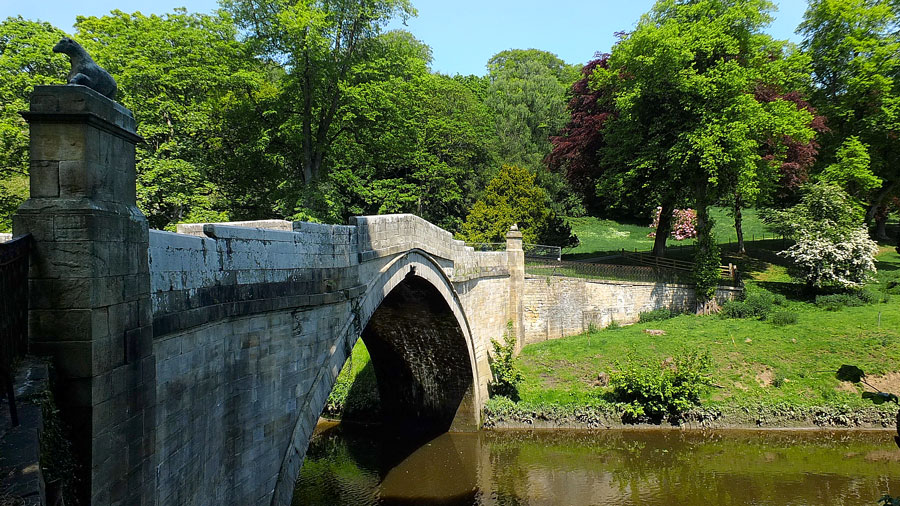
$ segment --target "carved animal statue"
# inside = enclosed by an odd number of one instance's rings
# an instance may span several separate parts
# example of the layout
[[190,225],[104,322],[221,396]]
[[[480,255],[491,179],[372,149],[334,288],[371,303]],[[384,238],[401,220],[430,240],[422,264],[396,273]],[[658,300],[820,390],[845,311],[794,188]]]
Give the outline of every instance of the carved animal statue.
[[53,48],[53,53],[62,53],[69,56],[71,64],[71,69],[67,79],[68,84],[86,86],[109,98],[114,100],[117,90],[117,84],[110,74],[95,63],[83,47],[70,38],[63,38]]

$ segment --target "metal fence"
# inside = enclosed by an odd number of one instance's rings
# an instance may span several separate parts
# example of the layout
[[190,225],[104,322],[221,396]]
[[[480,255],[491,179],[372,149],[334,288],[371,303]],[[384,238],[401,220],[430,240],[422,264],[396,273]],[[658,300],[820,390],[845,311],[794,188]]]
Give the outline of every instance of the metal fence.
[[526,274],[545,276],[558,276],[619,281],[656,282],[689,284],[693,282],[692,273],[652,266],[643,266],[608,264],[600,264],[565,261],[543,261],[535,259],[526,259]]
[[[658,266],[603,264],[566,261],[550,261],[535,259],[526,259],[526,274],[541,276],[556,276],[617,281],[628,281],[658,283],[694,284],[693,272],[667,268]],[[718,283],[723,286],[741,286],[740,277],[722,277]]]
[[[562,248],[558,246],[542,245],[524,243],[523,250],[526,258],[545,259],[560,261],[562,253]],[[503,243],[466,243],[466,246],[472,247],[477,251],[505,251],[507,245],[504,241]]]
[[13,426],[19,425],[13,388],[13,362],[27,352],[28,337],[27,326],[27,311],[29,255],[31,236],[27,235],[0,244],[0,383],[10,403],[10,412]]

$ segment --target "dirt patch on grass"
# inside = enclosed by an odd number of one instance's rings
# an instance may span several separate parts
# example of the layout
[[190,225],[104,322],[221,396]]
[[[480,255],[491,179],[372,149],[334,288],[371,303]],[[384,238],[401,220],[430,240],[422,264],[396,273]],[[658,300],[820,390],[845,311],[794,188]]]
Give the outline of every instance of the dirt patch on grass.
[[[892,372],[884,375],[870,376],[866,376],[866,381],[871,385],[881,391],[889,393],[900,394],[900,372]],[[864,386],[868,390],[872,390],[868,386]]]
[[773,370],[767,367],[764,370],[756,374],[755,378],[762,388],[771,386],[775,380],[775,374]]
[[858,391],[854,383],[847,381],[843,381],[834,389],[840,392],[844,392],[853,394],[857,394]]

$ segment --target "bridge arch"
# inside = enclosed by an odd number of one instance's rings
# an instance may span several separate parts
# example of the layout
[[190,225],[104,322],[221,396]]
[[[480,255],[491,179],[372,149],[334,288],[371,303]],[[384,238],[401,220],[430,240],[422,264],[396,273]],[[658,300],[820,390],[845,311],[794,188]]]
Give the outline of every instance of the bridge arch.
[[288,504],[312,433],[338,375],[358,338],[362,338],[371,355],[387,422],[406,429],[429,427],[435,431],[474,431],[480,426],[480,410],[485,392],[480,391],[478,378],[488,372],[479,370],[479,353],[483,352],[475,340],[458,294],[439,261],[425,251],[413,249],[390,259],[371,277],[364,294],[354,302],[352,313],[342,326],[328,359],[313,387],[315,394],[308,396],[308,405],[298,407],[300,414],[282,463],[271,504]]

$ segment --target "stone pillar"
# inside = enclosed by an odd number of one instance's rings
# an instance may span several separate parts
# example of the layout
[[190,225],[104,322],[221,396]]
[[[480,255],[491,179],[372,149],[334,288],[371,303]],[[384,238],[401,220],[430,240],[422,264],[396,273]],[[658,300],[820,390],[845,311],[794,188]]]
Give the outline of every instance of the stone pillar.
[[523,303],[525,276],[524,256],[522,234],[518,229],[517,225],[513,224],[506,236],[507,244],[508,267],[510,276],[509,281],[509,299],[508,320],[512,322],[513,330],[515,334],[516,344],[515,351],[517,355],[524,344],[524,334]]
[[37,86],[31,97],[30,110],[22,113],[30,127],[30,197],[12,218],[15,235],[29,233],[35,238],[29,277],[29,344],[31,353],[51,357],[56,370],[55,399],[65,420],[71,425],[76,454],[82,464],[82,504],[154,504],[155,490],[152,460],[155,443],[155,362],[152,353],[152,331],[148,258],[149,233],[146,219],[136,207],[135,144],[142,140],[135,132],[134,115],[120,105],[83,86]]

